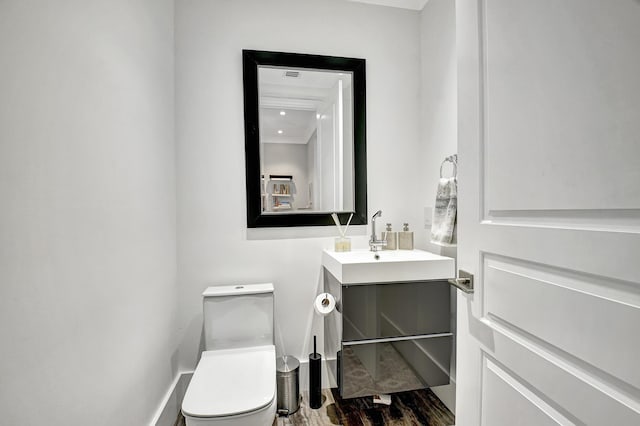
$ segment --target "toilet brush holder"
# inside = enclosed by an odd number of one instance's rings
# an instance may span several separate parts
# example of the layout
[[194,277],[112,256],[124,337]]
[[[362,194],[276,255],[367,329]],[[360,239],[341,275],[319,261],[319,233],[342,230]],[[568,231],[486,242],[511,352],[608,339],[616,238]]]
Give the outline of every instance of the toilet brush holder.
[[316,336],[314,336],[314,352],[309,355],[309,406],[313,409],[319,409],[322,405],[321,370],[321,365],[322,357],[316,350]]

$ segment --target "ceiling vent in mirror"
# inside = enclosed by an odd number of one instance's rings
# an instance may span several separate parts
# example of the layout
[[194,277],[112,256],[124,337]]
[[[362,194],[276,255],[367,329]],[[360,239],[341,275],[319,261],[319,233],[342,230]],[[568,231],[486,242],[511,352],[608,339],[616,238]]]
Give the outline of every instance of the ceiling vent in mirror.
[[291,78],[299,78],[300,76],[300,72],[298,71],[290,71],[290,70],[284,72],[284,77]]

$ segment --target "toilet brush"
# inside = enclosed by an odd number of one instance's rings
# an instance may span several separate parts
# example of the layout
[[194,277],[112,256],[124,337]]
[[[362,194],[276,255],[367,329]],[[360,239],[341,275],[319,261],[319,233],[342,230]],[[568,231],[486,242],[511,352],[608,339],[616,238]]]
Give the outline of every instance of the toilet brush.
[[314,409],[320,408],[322,405],[321,378],[321,356],[316,349],[316,336],[314,336],[314,350],[312,354],[309,354],[309,406]]

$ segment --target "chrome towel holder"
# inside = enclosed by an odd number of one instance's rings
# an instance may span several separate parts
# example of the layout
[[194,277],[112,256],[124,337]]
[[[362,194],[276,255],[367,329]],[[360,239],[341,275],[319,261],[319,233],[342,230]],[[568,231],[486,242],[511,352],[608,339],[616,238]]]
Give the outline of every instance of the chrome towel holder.
[[445,158],[442,162],[440,168],[440,178],[443,178],[443,167],[446,162],[448,162],[452,163],[453,167],[453,173],[452,177],[456,178],[457,176],[457,154],[453,154]]

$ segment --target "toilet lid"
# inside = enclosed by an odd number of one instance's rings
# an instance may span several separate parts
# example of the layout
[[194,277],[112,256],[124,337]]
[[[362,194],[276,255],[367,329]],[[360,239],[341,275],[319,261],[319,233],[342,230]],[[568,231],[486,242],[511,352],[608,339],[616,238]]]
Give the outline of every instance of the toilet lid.
[[266,406],[272,402],[275,395],[276,384],[275,363],[275,349],[273,345],[248,348],[220,350],[203,352],[201,359],[197,366],[184,398],[182,408],[184,414],[194,417],[215,417],[236,415],[257,410]]

